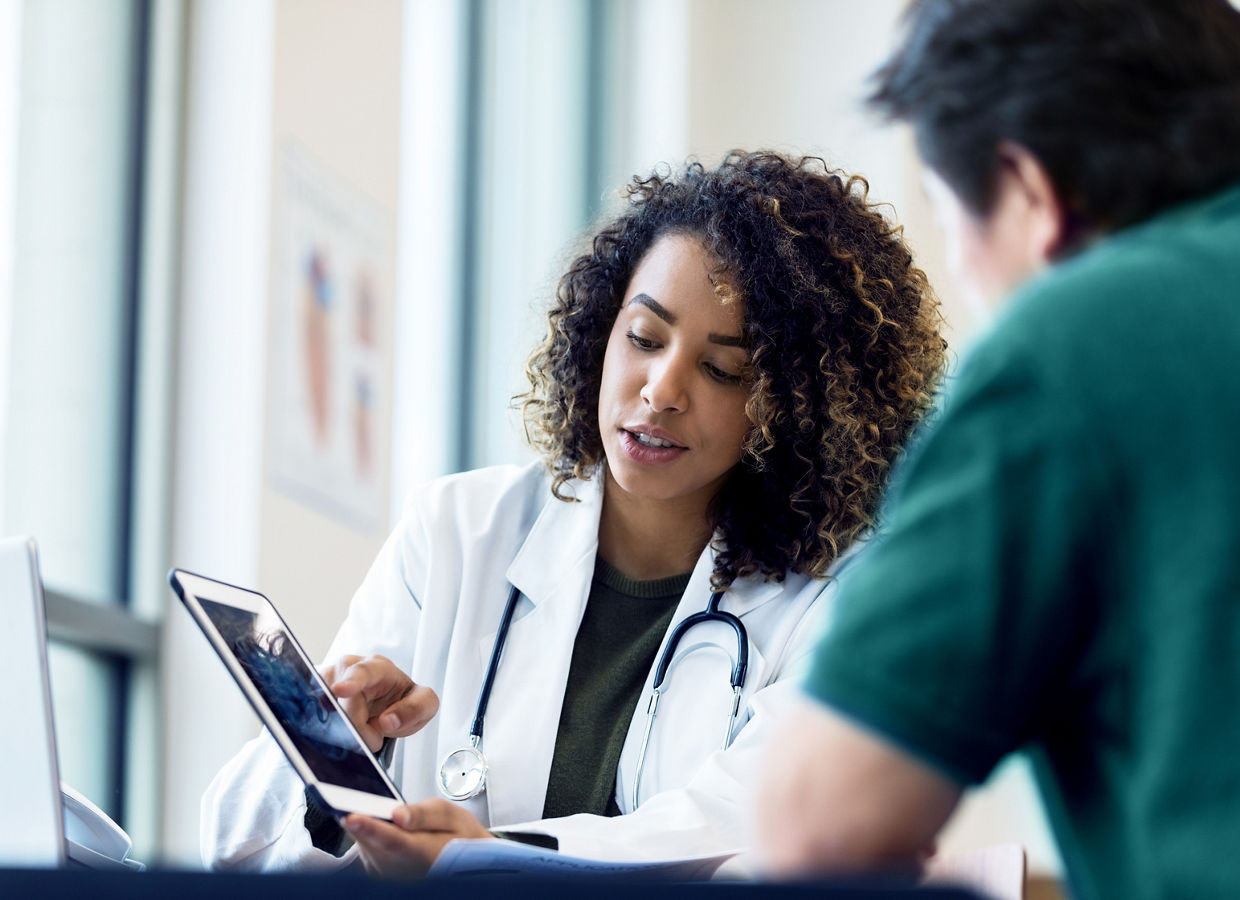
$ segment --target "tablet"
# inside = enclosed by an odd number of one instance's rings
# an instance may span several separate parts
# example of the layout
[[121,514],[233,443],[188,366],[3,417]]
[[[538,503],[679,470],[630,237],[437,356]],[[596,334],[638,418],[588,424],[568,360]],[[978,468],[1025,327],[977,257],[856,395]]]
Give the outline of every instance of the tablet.
[[396,807],[404,802],[396,786],[368,747],[271,602],[262,594],[175,568],[169,572],[170,583],[308,789],[315,792],[323,804],[340,816],[353,811],[388,820]]

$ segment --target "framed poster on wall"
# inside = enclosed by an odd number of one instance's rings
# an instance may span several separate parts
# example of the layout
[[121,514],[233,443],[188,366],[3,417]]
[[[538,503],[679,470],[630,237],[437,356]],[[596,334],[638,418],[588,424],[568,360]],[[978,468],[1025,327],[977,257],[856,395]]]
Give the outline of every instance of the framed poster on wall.
[[388,512],[385,491],[388,451],[385,373],[391,371],[379,336],[387,326],[381,320],[392,307],[386,275],[393,271],[391,242],[384,212],[374,201],[312,159],[303,149],[292,143],[283,147],[276,206],[278,255],[273,282],[273,364],[271,386],[272,433],[268,468],[274,488],[348,525],[367,532],[381,526]]

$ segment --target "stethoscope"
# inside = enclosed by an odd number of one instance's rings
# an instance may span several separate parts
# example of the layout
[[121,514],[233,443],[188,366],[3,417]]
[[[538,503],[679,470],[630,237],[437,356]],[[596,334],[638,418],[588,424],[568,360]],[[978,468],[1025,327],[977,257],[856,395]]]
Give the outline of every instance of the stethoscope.
[[[510,591],[495,642],[469,734],[469,744],[449,752],[443,760],[439,772],[439,788],[448,799],[460,801],[477,796],[486,789],[488,764],[481,747],[484,719],[499,662],[520,593],[514,585]],[[737,636],[738,651],[730,680],[733,694],[731,708],[721,748],[726,750],[732,740],[748,663],[748,642],[746,629],[737,616],[717,608],[724,592],[715,591],[705,610],[691,615],[678,624],[672,633],[657,664],[647,711],[647,718],[632,789],[632,809],[638,806],[638,792],[660,696],[665,690],[664,683],[678,644],[687,632],[696,625],[713,621],[727,623]]]

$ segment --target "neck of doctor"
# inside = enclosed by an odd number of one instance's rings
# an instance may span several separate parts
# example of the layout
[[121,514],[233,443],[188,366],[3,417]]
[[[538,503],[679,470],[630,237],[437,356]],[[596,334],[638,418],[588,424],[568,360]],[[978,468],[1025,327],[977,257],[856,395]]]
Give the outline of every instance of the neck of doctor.
[[611,565],[630,578],[647,580],[679,575],[692,571],[711,536],[711,529],[707,516],[708,498],[689,497],[664,500],[636,497],[623,491],[607,472],[604,488],[604,497],[599,529],[599,555]]

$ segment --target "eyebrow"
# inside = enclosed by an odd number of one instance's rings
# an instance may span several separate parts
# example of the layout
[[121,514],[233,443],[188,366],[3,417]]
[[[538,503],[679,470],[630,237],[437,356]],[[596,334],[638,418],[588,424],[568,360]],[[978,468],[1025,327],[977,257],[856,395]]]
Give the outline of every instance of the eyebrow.
[[[640,293],[631,298],[630,305],[639,304],[649,308],[657,317],[673,326],[677,323],[678,317],[655,299],[644,293]],[[711,332],[707,336],[707,340],[712,343],[730,347],[745,348],[744,338],[740,336],[725,335]]]
[[630,300],[630,305],[637,304],[643,305],[647,307],[657,316],[664,321],[671,325],[675,325],[678,320],[677,316],[670,311],[656,300],[645,293],[639,293]]

